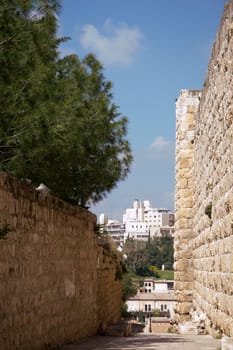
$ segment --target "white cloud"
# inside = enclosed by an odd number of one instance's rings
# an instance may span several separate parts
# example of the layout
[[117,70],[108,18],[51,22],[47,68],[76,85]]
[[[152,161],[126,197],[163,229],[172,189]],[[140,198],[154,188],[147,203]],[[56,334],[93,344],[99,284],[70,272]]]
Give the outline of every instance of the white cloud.
[[165,140],[163,136],[159,136],[156,138],[155,139],[150,146],[150,149],[158,150],[161,151],[166,149],[167,150],[170,146],[170,142],[166,140]]
[[143,35],[141,31],[136,27],[130,28],[125,24],[121,23],[116,26],[108,19],[103,25],[102,32],[97,29],[94,25],[90,24],[86,24],[82,29],[82,33],[80,37],[80,42],[83,48],[87,51],[91,51],[96,54],[99,59],[106,65],[127,65],[133,62],[136,54],[141,50],[142,46]]
[[149,146],[147,150],[147,155],[148,159],[161,162],[160,163],[160,164],[168,161],[170,162],[174,157],[175,155],[175,147],[173,143],[169,140],[166,140],[163,136],[159,136],[154,139],[154,140]]

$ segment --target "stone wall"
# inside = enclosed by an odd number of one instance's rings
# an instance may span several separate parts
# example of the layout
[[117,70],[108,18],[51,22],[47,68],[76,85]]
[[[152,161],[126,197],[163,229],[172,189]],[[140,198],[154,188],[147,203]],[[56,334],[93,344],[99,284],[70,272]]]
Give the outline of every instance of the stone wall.
[[[194,267],[194,306],[206,314],[206,326],[208,330],[213,329],[233,337],[233,326],[232,322],[233,314],[233,0],[225,8],[220,28],[214,45],[198,113],[196,121],[196,135],[194,156],[195,160],[194,174],[195,182],[194,210],[195,214],[194,221],[195,237],[192,244]],[[204,213],[208,205],[212,207],[211,219]]]
[[185,321],[190,318],[189,312],[192,306],[193,294],[193,271],[192,248],[192,238],[194,237],[193,222],[193,151],[195,120],[195,114],[199,105],[200,93],[198,90],[182,90],[176,104],[176,114],[177,118],[176,123],[176,131],[177,135],[176,148],[176,169],[175,220],[174,254],[175,264],[174,262],[175,276],[175,298],[177,303],[175,309],[177,315],[176,319],[178,323]]
[[[176,198],[175,271],[177,303],[176,310],[177,314],[176,318],[182,327],[186,322],[187,327],[182,328],[187,331],[191,323],[197,325],[199,320],[205,330],[214,335],[224,335],[231,338],[226,340],[231,343],[229,349],[233,349],[233,202],[233,0],[230,0],[225,6],[223,16],[213,49],[203,90],[200,96],[199,106],[196,105],[195,122],[192,147],[187,139],[183,142],[183,136],[182,122],[188,129],[188,109],[192,108],[198,94],[189,100],[192,91],[182,91],[177,102],[177,147]],[[190,173],[191,183],[191,188],[183,178]],[[193,159],[189,164],[185,161],[186,155]],[[184,157],[183,163],[187,165],[183,172],[181,162]],[[185,205],[185,194],[189,202],[190,206]],[[184,235],[188,239],[183,241]],[[181,182],[184,186],[183,193]],[[190,281],[186,280],[190,275]],[[198,326],[194,331],[198,332]]]
[[120,319],[121,315],[121,307],[119,307],[119,300],[121,300],[121,287],[122,267],[117,254],[110,249],[105,249],[101,246],[99,247],[98,262],[98,271],[97,280],[98,286],[97,303],[98,307],[99,333],[101,333],[106,331],[108,325],[114,323]]
[[[48,194],[36,191],[28,185],[4,173],[0,173],[0,314],[1,324],[0,349],[9,350],[31,350],[52,348],[58,345],[72,342],[81,338],[96,334],[101,324],[109,324],[119,319],[121,307],[121,284],[119,280],[115,280],[115,273],[120,263],[116,258],[108,257],[108,261],[103,261],[104,251],[99,245],[97,236],[95,232],[96,216],[86,210],[71,206]],[[115,299],[111,306],[109,301],[113,295]],[[101,266],[97,265],[102,260]]]

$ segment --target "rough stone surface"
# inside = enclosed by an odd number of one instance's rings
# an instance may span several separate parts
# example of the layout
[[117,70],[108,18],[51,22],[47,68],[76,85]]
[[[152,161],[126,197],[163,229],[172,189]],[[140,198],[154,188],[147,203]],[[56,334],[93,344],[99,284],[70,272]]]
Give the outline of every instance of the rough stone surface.
[[105,333],[105,335],[110,336],[123,337],[127,337],[132,335],[132,324],[124,321],[121,321],[108,327]]
[[[233,1],[231,0],[225,6],[222,19],[213,48],[204,87],[201,93],[187,90],[182,91],[177,102],[177,148],[176,171],[176,222],[175,245],[175,275],[177,290],[176,320],[183,325],[191,320],[192,310],[205,316],[205,327],[208,332],[217,335],[224,335],[233,343],[233,190],[233,49]],[[192,277],[193,287],[187,292],[186,278]],[[211,208],[211,218],[206,214],[208,207]],[[189,251],[193,253],[189,257],[186,252]],[[193,121],[189,110],[193,111]]]
[[175,252],[174,256],[175,260],[174,264],[175,274],[176,320],[179,323],[190,319],[190,311],[192,306],[193,296],[193,276],[192,239],[194,234],[193,229],[193,164],[194,160],[193,155],[193,146],[195,123],[195,115],[199,105],[200,91],[196,90],[191,91],[187,90],[182,90],[176,105],[176,113],[177,117],[176,124],[177,125],[176,132],[177,137],[176,146],[176,170],[175,223],[175,238],[174,242]]
[[28,185],[4,173],[0,173],[0,234],[6,231],[5,239],[0,239],[0,309],[1,329],[0,350],[27,350],[46,349],[92,335],[97,334],[98,329],[104,324],[107,326],[119,319],[121,311],[121,282],[115,278],[117,270],[120,266],[116,256],[110,254],[100,246],[95,232],[96,216],[86,210],[71,206],[63,202],[47,193],[38,192]]

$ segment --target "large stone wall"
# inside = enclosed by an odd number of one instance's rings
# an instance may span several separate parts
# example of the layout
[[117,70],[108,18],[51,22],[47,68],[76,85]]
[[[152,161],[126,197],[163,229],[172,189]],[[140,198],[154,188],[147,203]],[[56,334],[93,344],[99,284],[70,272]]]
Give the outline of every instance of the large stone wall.
[[99,328],[99,333],[105,332],[108,325],[113,323],[119,320],[121,315],[121,309],[120,304],[122,293],[121,287],[122,267],[116,252],[115,252],[110,249],[105,249],[100,245],[98,256],[98,271],[97,280],[98,292],[97,297]]
[[175,288],[175,297],[177,302],[176,307],[177,320],[179,323],[188,319],[190,310],[192,306],[193,296],[193,271],[192,248],[192,238],[194,237],[193,222],[193,161],[193,147],[195,123],[195,114],[199,105],[200,93],[197,89],[197,91],[182,90],[180,96],[176,103],[176,116],[177,114],[176,127],[177,138],[176,147],[176,191],[175,200],[176,206],[175,211],[176,215],[175,226],[174,248]]
[[[189,99],[193,91],[182,91],[177,102],[177,132],[176,211],[175,256],[175,276],[177,291],[176,319],[181,326],[190,321],[197,325],[199,320],[209,333],[224,335],[230,338],[229,342],[233,344],[233,204],[233,0],[230,0],[225,6],[223,16],[213,49],[203,90],[200,95],[200,102],[196,109],[194,121],[193,147],[188,141],[183,143],[181,123],[188,124],[188,109],[193,108],[193,104],[196,97]],[[189,174],[192,178],[191,188],[184,182],[185,189],[181,191],[182,174]],[[184,160],[188,153],[192,159],[182,173],[180,157]],[[183,202],[186,191],[190,191],[189,199],[193,206],[188,206]],[[185,282],[190,275],[190,284]],[[183,241],[183,234],[188,240]],[[181,208],[190,210],[184,210],[181,215]],[[186,305],[185,311],[181,303]],[[189,326],[181,328],[187,330]],[[184,148],[181,155],[181,147]],[[233,348],[230,344],[229,350]]]
[[[120,262],[116,256],[108,255],[105,259],[104,250],[99,244],[97,236],[95,232],[96,216],[85,210],[67,204],[49,194],[38,192],[26,184],[4,173],[0,173],[0,235],[8,232],[4,239],[0,239],[0,339],[0,349],[9,350],[31,350],[52,348],[58,345],[72,342],[81,338],[96,334],[103,323],[107,325],[119,319],[121,310],[121,282],[115,278]],[[110,303],[112,296],[115,300]]]

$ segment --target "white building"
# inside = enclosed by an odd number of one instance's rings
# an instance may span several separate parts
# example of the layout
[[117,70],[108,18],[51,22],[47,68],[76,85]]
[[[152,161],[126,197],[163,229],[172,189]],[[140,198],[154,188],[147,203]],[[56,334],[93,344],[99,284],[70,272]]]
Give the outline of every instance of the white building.
[[124,243],[125,229],[125,225],[116,220],[108,220],[107,224],[104,227],[105,229],[112,238],[117,244],[118,246],[122,246]]
[[138,292],[135,296],[131,297],[127,300],[128,311],[134,313],[142,312],[145,316],[149,313],[153,313],[154,310],[159,310],[162,316],[165,316],[171,319],[174,317],[174,307],[175,303],[174,290],[174,280],[155,280],[152,278],[146,278],[144,281],[144,285]]
[[128,238],[132,238],[140,240],[147,240],[156,236],[160,237],[163,235],[170,234],[172,237],[174,233],[174,214],[170,210],[163,208],[152,208],[150,200],[142,201],[135,200],[133,204],[133,208],[126,209],[125,213],[123,216],[123,222],[125,225],[125,234],[124,241]]
[[163,208],[152,208],[151,203],[149,200],[142,201],[135,200],[133,204],[133,208],[127,208],[123,216],[123,224],[116,220],[109,220],[105,214],[100,214],[100,223],[107,232],[112,236],[113,240],[117,242],[118,245],[123,245],[128,238],[132,238],[138,240],[147,241],[151,238],[156,237],[160,237],[164,235],[171,235],[173,238],[174,232],[174,214],[170,210]]

